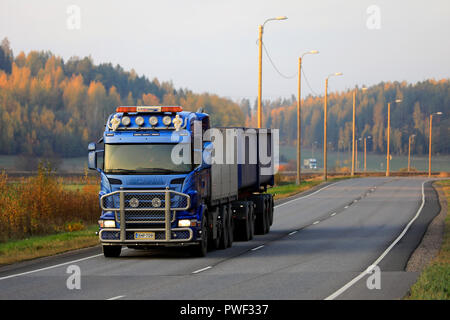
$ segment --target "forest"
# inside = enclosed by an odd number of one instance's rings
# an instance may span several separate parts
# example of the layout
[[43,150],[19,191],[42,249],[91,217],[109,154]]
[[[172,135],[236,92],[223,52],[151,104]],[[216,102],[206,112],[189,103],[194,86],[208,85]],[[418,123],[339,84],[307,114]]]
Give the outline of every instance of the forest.
[[[211,115],[211,125],[216,126],[256,126],[256,105],[245,99],[238,102],[210,93],[197,94],[187,89],[176,89],[171,82],[161,82],[155,77],[151,80],[143,75],[138,75],[135,70],[126,71],[119,65],[114,66],[110,63],[95,64],[90,57],[72,57],[66,61],[48,51],[32,51],[14,55],[6,37],[0,45],[0,154],[45,157],[57,156],[64,157],[85,156],[88,142],[98,140],[102,133],[106,117],[119,105],[181,105],[186,110],[196,110],[201,107]],[[415,153],[428,153],[429,114],[440,111],[444,114],[433,119],[433,152],[443,154],[450,154],[448,141],[450,122],[448,115],[450,103],[450,79],[437,80],[431,80],[410,84],[403,82],[385,82],[369,87],[364,91],[356,87],[356,138],[368,138],[368,151],[386,152],[387,102],[402,99],[401,103],[391,105],[391,153],[403,154],[407,153],[409,136],[415,135]],[[330,92],[328,96],[328,138],[331,150],[346,150],[351,147],[353,89],[342,92]],[[296,96],[289,98],[263,102],[263,126],[280,129],[280,143],[288,145],[296,145]],[[323,96],[310,96],[302,99],[302,146],[310,147],[314,144],[321,146],[323,139]]]

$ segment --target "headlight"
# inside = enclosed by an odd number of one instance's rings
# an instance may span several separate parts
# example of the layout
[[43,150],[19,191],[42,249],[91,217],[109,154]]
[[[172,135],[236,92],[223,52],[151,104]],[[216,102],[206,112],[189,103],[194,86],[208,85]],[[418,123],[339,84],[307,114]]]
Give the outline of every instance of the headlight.
[[156,126],[158,122],[158,118],[156,116],[152,116],[151,118],[150,116],[149,122],[152,126]]
[[140,126],[142,126],[144,123],[144,118],[142,116],[138,116],[135,120],[136,124]]
[[100,228],[115,228],[116,226],[115,221],[113,220],[100,220],[98,221]]
[[167,126],[169,126],[171,124],[172,120],[173,119],[169,116],[164,116],[162,120],[164,125]]
[[130,125],[131,120],[130,119],[128,116],[124,116],[121,121],[124,126],[126,126]]
[[179,220],[178,225],[180,227],[189,227],[191,224],[191,220],[185,219],[183,220]]

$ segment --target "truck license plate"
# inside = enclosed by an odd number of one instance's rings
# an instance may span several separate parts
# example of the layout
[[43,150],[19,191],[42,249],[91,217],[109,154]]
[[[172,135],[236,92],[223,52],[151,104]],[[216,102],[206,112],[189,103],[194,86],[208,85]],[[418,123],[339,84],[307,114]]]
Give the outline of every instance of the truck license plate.
[[137,240],[155,240],[155,233],[153,232],[135,232],[134,235],[134,239]]

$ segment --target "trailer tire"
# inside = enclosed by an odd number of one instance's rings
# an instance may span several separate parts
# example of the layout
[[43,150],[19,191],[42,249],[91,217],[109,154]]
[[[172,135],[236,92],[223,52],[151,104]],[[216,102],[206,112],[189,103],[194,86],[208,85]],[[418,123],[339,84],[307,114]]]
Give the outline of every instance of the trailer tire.
[[226,207],[224,206],[220,206],[219,208],[220,212],[221,220],[220,226],[221,224],[219,242],[219,249],[226,249],[228,246],[229,239],[228,241],[229,233],[228,227],[229,223],[227,222],[228,216],[226,212]]
[[121,248],[123,247],[116,245],[103,245],[102,248],[102,252],[103,250],[104,257],[119,257],[121,253]]
[[248,240],[252,240],[254,238],[255,228],[255,222],[254,207],[254,203],[250,201],[249,204],[249,217],[250,235],[250,239]]
[[255,234],[262,235],[266,233],[267,233],[268,218],[267,211],[267,203],[266,198],[264,194],[259,194],[251,198],[251,199],[255,204],[256,206],[255,211]]
[[273,225],[274,215],[273,217],[274,211],[274,204],[273,195],[269,195],[269,221],[270,221],[269,225],[271,226]]
[[[236,225],[235,234],[235,238],[239,241],[247,241],[251,240],[251,229],[250,225],[251,219],[251,215],[249,203],[251,203],[247,201],[240,201],[235,204],[242,208],[238,210],[245,210],[243,214],[244,218],[242,219],[235,220]],[[241,212],[242,215],[242,211]]]
[[265,217],[264,234],[265,234],[269,233],[270,229],[270,199],[268,195],[266,194],[264,195],[265,201],[265,209],[264,213]]
[[225,208],[227,212],[228,230],[228,241],[227,248],[232,247],[232,244],[234,240],[234,220],[232,216],[232,212],[231,205],[229,202],[226,206],[225,204]]

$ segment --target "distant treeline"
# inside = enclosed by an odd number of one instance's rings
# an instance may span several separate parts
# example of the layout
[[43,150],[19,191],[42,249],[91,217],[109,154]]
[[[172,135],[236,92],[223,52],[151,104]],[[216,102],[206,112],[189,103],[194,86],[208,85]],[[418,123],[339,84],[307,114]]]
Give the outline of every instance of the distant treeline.
[[[181,105],[187,110],[195,110],[201,107],[211,115],[211,125],[216,126],[256,126],[256,113],[249,100],[243,100],[239,103],[208,93],[196,94],[186,89],[175,89],[170,82],[160,82],[155,78],[151,80],[144,76],[139,76],[134,70],[126,71],[118,65],[114,66],[110,63],[95,65],[90,57],[81,58],[73,57],[67,61],[49,52],[32,51],[27,54],[22,52],[14,56],[6,37],[0,45],[0,154],[22,154],[22,160],[32,156],[43,157],[62,156],[66,157],[86,155],[87,142],[96,140],[101,136],[107,115],[120,105]],[[440,81],[429,80],[412,85],[405,82],[383,83],[373,86],[364,91],[357,90],[356,138],[368,137],[368,151],[386,152],[387,102],[403,98],[403,103],[391,105],[391,152],[404,154],[408,151],[408,136],[416,134],[413,146],[415,153],[428,153],[428,142],[429,114],[440,111],[444,114],[433,121],[433,152],[450,154],[449,132],[450,124],[450,83],[448,78]],[[351,147],[352,123],[352,90],[339,93],[329,92],[328,139],[332,150],[346,150]],[[296,96],[290,98],[264,102],[263,120],[265,126],[280,129],[280,143],[292,145],[296,144]],[[306,147],[321,146],[323,141],[323,96],[316,97],[308,96],[302,101],[302,145]]]
[[156,78],[150,80],[144,76],[138,76],[134,70],[124,71],[122,67],[107,63],[95,65],[90,57],[81,58],[73,57],[67,61],[49,52],[32,51],[27,54],[22,52],[14,56],[6,37],[0,45],[0,154],[20,154],[24,156],[51,157],[57,155],[67,157],[85,155],[88,141],[95,141],[101,137],[107,115],[113,112],[118,105],[181,105],[187,110],[195,110],[201,107],[212,115],[211,122],[213,126],[244,125],[245,118],[241,109],[237,103],[213,94],[196,94],[186,89],[175,89],[170,82],[159,82]]
[[[370,87],[364,91],[358,88],[356,96],[356,138],[370,137],[367,141],[367,150],[382,153],[386,152],[387,118],[387,102],[402,99],[402,103],[391,103],[391,152],[398,154],[407,154],[409,136],[415,135],[412,146],[414,153],[428,153],[429,121],[429,114],[441,111],[443,115],[433,117],[433,153],[450,154],[450,82],[448,78],[440,81],[430,80],[413,84],[394,82],[381,83]],[[332,150],[347,150],[351,148],[352,130],[353,89],[339,93],[328,93],[328,113],[327,138]],[[295,146],[297,138],[297,102],[296,97],[292,95],[291,99],[282,99],[264,102],[264,119],[265,125],[274,128],[280,128],[280,139],[282,143]],[[316,147],[323,145],[323,115],[324,101],[323,96],[319,97],[308,96],[302,102],[302,146],[311,148],[314,143]],[[256,125],[256,118],[255,107],[250,108],[250,101],[244,99],[240,104],[246,116],[246,123]],[[358,150],[363,148],[362,139]]]

